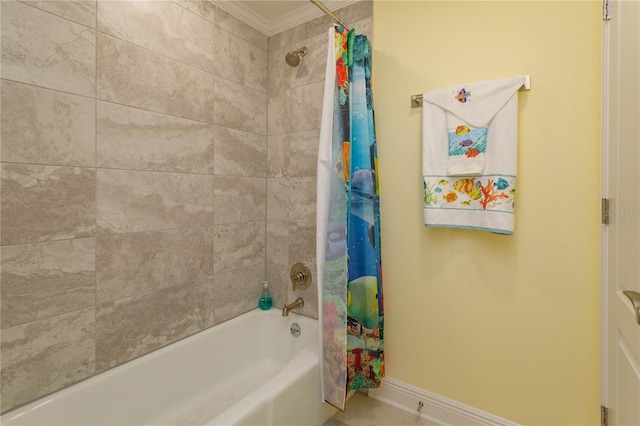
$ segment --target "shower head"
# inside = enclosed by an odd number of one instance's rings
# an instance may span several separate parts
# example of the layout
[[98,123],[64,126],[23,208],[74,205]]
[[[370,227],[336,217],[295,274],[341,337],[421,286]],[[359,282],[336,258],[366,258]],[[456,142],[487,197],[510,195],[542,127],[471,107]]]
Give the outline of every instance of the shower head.
[[295,67],[299,66],[302,57],[306,55],[308,51],[307,47],[302,47],[302,48],[290,52],[286,55],[285,60],[287,64],[293,67]]

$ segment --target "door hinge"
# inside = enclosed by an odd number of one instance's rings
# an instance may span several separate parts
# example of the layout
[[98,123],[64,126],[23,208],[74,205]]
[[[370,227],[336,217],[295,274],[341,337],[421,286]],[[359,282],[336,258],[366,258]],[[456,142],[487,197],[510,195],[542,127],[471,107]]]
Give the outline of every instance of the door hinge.
[[601,426],[608,426],[608,407],[602,406],[601,407]]
[[609,210],[609,199],[607,198],[602,198],[601,201],[601,223],[607,225],[609,224],[610,211]]
[[611,19],[610,8],[610,0],[602,0],[602,19],[603,21],[607,21]]

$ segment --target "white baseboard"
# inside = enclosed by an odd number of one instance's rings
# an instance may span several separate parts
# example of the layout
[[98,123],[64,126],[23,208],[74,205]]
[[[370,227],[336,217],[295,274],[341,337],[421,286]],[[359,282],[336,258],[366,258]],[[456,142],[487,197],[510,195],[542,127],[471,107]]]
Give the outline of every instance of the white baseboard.
[[424,404],[420,412],[420,417],[443,426],[454,426],[458,425],[471,426],[481,425],[518,426],[518,424],[464,404],[414,386],[392,378],[384,378],[379,389],[369,389],[368,396],[412,414],[416,414],[420,401]]

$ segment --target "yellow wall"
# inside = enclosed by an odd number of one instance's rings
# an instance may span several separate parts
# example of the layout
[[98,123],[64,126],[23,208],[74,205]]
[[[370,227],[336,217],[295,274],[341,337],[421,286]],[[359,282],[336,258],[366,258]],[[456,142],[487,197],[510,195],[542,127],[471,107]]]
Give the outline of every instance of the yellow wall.
[[[523,424],[596,424],[598,420],[599,161],[600,2],[486,2],[374,1],[374,90],[381,177],[383,266],[386,316],[385,344],[388,376]],[[421,109],[410,109],[410,95],[465,82],[507,77],[517,74],[532,74],[532,91],[519,94],[519,164],[515,235],[501,236],[477,231],[424,228],[422,217],[421,144]]]

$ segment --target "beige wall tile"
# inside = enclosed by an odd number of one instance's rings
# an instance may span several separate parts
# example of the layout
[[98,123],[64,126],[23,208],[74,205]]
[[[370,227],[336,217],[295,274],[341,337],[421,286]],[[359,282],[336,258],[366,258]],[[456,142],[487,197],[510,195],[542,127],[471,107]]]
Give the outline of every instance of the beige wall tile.
[[5,411],[93,375],[95,368],[94,356],[95,316],[95,309],[91,307],[2,330],[0,348],[2,359],[0,378],[2,398],[1,410]]
[[317,82],[311,84],[291,89],[291,131],[295,132],[307,130],[319,129],[321,120],[324,88],[324,82]]
[[180,118],[115,104],[99,101],[97,111],[97,167],[184,173],[213,173],[214,147],[214,125]]
[[266,267],[267,279],[273,300],[273,306],[277,308],[281,308],[286,304],[291,303],[296,299],[289,299],[289,290],[292,285],[290,279],[290,268],[286,265],[271,263],[267,263]]
[[267,97],[266,93],[240,85],[220,77],[215,77],[215,87],[214,124],[225,127],[245,131],[262,135],[266,135],[267,127]]
[[96,371],[102,371],[160,348],[209,327],[213,324],[211,292],[212,288],[211,278],[184,286],[175,286],[97,306],[96,325]]
[[[292,136],[289,132],[284,134],[269,136],[267,140],[268,152],[268,177],[284,177],[289,176],[290,161],[291,153],[291,140]],[[317,158],[317,151],[315,155]]]
[[293,68],[291,83],[291,87],[297,87],[320,81],[324,81],[326,71],[327,51],[328,36],[326,31],[319,35],[300,41],[298,44],[306,46],[308,50],[307,55],[301,58],[300,66]]
[[291,222],[289,230],[289,261],[290,265],[300,262],[304,263],[311,268],[311,264],[315,265],[316,253],[316,230],[315,223],[299,223]]
[[267,80],[268,52],[255,46],[239,37],[216,25],[215,34],[215,75],[221,77],[250,88],[263,92],[267,92]]
[[265,279],[265,263],[245,268],[215,275],[214,279],[213,302],[215,323],[217,324],[252,310],[258,307],[258,302],[262,289],[262,283]]
[[292,98],[293,94],[291,90],[285,90],[274,94],[270,94],[268,101],[268,129],[267,133],[269,136],[287,133],[292,131]]
[[1,27],[2,38],[1,45],[1,60],[2,64],[1,77],[7,79],[91,97],[95,96],[96,46],[96,34],[94,30],[24,4],[3,0],[0,4],[2,8]]
[[194,67],[182,63],[167,57],[102,34],[98,34],[97,43],[97,95],[99,99],[205,122],[213,123],[213,75]]
[[2,102],[1,130],[2,134],[2,162],[8,162],[91,167],[95,167],[95,100],[29,85],[2,80],[1,84]]
[[214,223],[218,224],[239,222],[264,221],[266,210],[266,189],[265,180],[260,178],[226,177],[216,176],[214,180],[214,203],[215,207],[214,218]]
[[289,49],[292,42],[292,29],[289,29],[269,37],[269,41],[268,44],[269,48],[269,52],[280,49],[284,48]]
[[91,169],[17,164],[3,164],[2,168],[1,193],[1,241],[2,245],[86,237],[95,235],[95,171]]
[[96,25],[96,0],[21,0],[22,2],[62,17],[94,29]]
[[275,221],[271,220],[267,222],[267,235],[266,258],[267,263],[277,263],[283,265],[289,265],[289,223],[285,221]]
[[193,12],[212,23],[214,23],[215,11],[215,6],[213,2],[209,0],[172,0],[177,4]]
[[230,32],[241,37],[241,38],[266,51],[268,50],[268,37],[249,25],[241,21],[219,7],[216,6],[215,13],[215,23]]
[[213,198],[212,177],[206,175],[161,173],[120,170],[98,169],[97,178],[97,222],[98,233],[102,235],[211,225],[213,218]]
[[193,66],[210,72],[214,72],[214,24],[173,2],[165,1],[99,1],[97,17],[98,30],[115,37],[164,55]]
[[267,178],[267,220],[288,221],[289,219],[290,193],[290,183],[288,178]]
[[248,222],[217,225],[213,228],[214,240],[214,271],[216,274],[239,269],[258,264],[264,264],[265,260],[265,247],[266,239],[265,222],[264,220],[257,222]]
[[292,38],[293,42],[306,39],[323,34],[328,35],[328,30],[334,23],[332,19],[323,14],[323,15],[292,28]]
[[95,304],[95,238],[89,238],[32,244],[1,247],[1,324],[3,329],[48,317],[81,309]]
[[214,253],[213,234],[210,227],[153,232],[145,232],[123,235],[98,237],[96,256],[96,279],[97,303],[111,302],[123,298],[172,286],[186,286],[203,279],[213,276]]
[[315,223],[316,219],[316,177],[292,177],[290,180],[290,194],[289,217],[290,221]]
[[214,132],[215,136],[214,159],[214,173],[217,175],[234,176],[257,177],[266,177],[266,152],[267,154],[266,136],[216,126]]
[[[289,44],[284,47],[279,49],[275,49],[269,52],[269,67],[268,72],[269,76],[268,83],[268,93],[272,95],[291,88],[291,77],[296,69],[286,63],[285,58],[287,54],[293,49]],[[302,47],[301,43],[299,47],[296,45],[295,49]],[[304,60],[305,56],[301,59]]]
[[289,175],[293,177],[315,177],[317,174],[317,159],[320,134],[320,129],[293,133],[291,135],[291,149],[290,156]]

